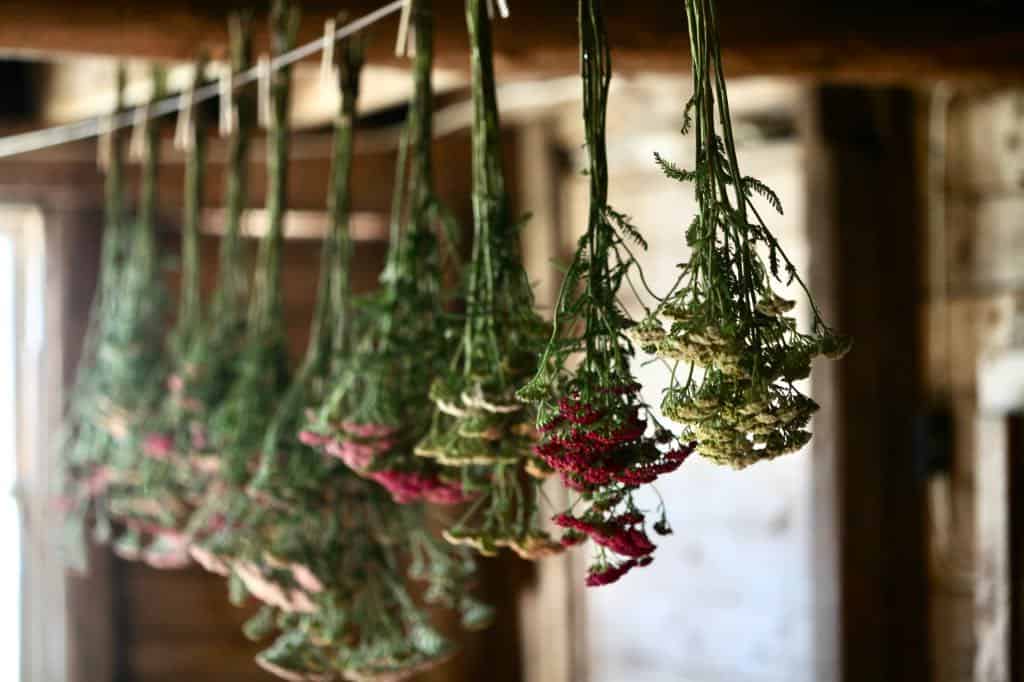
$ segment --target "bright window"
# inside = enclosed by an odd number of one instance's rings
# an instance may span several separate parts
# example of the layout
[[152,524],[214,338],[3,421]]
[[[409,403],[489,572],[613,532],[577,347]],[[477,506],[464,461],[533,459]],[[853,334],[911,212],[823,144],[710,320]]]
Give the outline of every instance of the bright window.
[[[43,215],[36,207],[19,204],[0,204],[0,553],[0,680],[35,682],[65,679],[64,646],[64,594],[63,571],[55,560],[59,534],[53,532],[56,521],[54,499],[57,477],[49,435],[51,416],[47,411],[46,393],[53,387],[44,369],[45,292]],[[59,396],[50,396],[50,402],[59,404]]]
[[15,255],[15,241],[11,235],[0,231],[0,544],[3,548],[4,559],[0,563],[0,679],[16,680],[20,677],[21,549],[21,534],[18,504],[14,495],[17,476],[18,416],[17,406],[18,356],[17,273]]

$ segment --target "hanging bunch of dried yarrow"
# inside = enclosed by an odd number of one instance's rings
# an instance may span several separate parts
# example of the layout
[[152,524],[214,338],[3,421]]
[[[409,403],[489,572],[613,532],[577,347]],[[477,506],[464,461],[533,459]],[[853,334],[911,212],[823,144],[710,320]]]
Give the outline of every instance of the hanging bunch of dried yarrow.
[[[648,351],[675,364],[672,381],[661,407],[665,415],[681,424],[700,442],[700,453],[714,461],[738,468],[801,449],[811,438],[807,425],[817,405],[794,384],[809,376],[814,356],[841,357],[850,347],[850,341],[827,327],[797,271],[760,215],[754,199],[759,196],[780,212],[781,202],[769,188],[755,178],[743,176],[739,170],[720,51],[714,0],[685,0],[691,47],[694,93],[684,112],[683,133],[693,131],[696,152],[694,169],[686,171],[657,155],[658,164],[669,178],[693,184],[699,211],[685,233],[691,256],[680,265],[680,281],[656,312],[632,331],[633,338]],[[796,303],[777,294],[775,285],[797,283],[807,298],[813,319],[809,334],[800,332],[792,312]]]
[[[177,325],[171,339],[171,361],[160,412],[151,420],[143,444],[143,477],[147,496],[160,504],[160,516],[147,521],[155,540],[142,556],[152,564],[168,568],[187,562],[188,543],[205,535],[206,528],[193,529],[193,535],[185,532],[188,520],[202,499],[211,471],[209,463],[217,461],[211,452],[208,424],[212,413],[219,407],[237,376],[237,358],[245,338],[246,279],[241,236],[242,213],[245,207],[249,144],[254,112],[250,95],[233,94],[234,123],[229,144],[227,188],[227,222],[220,246],[218,282],[205,316],[201,310],[199,236],[204,180],[205,140],[202,113],[196,110],[190,117],[194,124],[187,131],[185,171],[185,213],[182,227],[181,290]],[[247,19],[241,16],[231,21],[231,66],[236,71],[246,69],[251,61]],[[194,87],[198,87],[204,64],[197,65]]]
[[[182,270],[178,322],[171,338],[169,372],[164,381],[164,397],[143,441],[144,462],[143,478],[148,496],[161,504],[160,516],[148,521],[154,540],[143,555],[149,563],[163,567],[173,567],[187,562],[188,546],[194,536],[185,532],[190,516],[200,502],[211,477],[211,463],[217,463],[208,434],[209,415],[224,401],[237,373],[236,359],[245,337],[245,271],[240,231],[242,214],[245,206],[249,142],[254,114],[251,98],[239,92],[233,97],[234,123],[229,146],[227,205],[227,225],[220,245],[218,282],[206,314],[201,310],[198,242],[204,178],[204,122],[199,111],[192,112],[187,148],[185,213],[182,232]],[[235,70],[245,69],[251,61],[247,19],[238,16],[231,24],[232,66]],[[193,85],[197,88],[204,64],[198,64]],[[201,538],[205,529],[192,529]]]
[[[247,487],[257,468],[267,430],[289,385],[290,376],[281,279],[287,177],[288,117],[290,86],[290,68],[273,71],[270,84],[270,118],[267,139],[267,230],[260,243],[244,339],[233,370],[235,379],[222,402],[217,406],[210,419],[208,439],[216,459],[203,465],[211,472],[201,503],[191,517],[187,531],[194,542],[189,550],[200,563],[212,564],[217,556],[229,558],[235,554],[242,539],[237,526],[248,512],[252,500],[247,493]],[[283,0],[277,0],[273,5],[270,20],[271,43],[275,54],[281,54],[293,48],[299,19],[297,10]],[[241,584],[235,575],[234,586],[240,588]]]
[[[537,376],[518,392],[521,398],[536,403],[541,443],[534,448],[542,463],[559,474],[564,485],[578,494],[580,499],[554,521],[567,530],[561,543],[575,544],[589,537],[598,547],[598,555],[588,574],[587,585],[596,586],[615,582],[631,568],[650,563],[655,546],[646,534],[644,514],[634,499],[634,490],[679,467],[692,451],[693,444],[684,445],[657,422],[640,395],[640,386],[632,375],[633,348],[626,332],[634,325],[619,302],[619,289],[634,278],[644,279],[629,247],[646,247],[643,238],[627,218],[608,206],[608,175],[605,139],[605,119],[612,64],[600,0],[579,0],[579,15],[584,117],[589,158],[590,208],[588,225],[564,278],[555,311],[553,336],[542,356]],[[664,514],[654,528],[661,533],[669,532]]]
[[[139,432],[143,457],[139,463],[140,483],[136,492],[138,498],[147,500],[147,504],[137,504],[126,510],[120,520],[144,542],[139,558],[156,568],[177,568],[188,564],[187,538],[181,530],[188,518],[188,506],[170,483],[176,478],[187,477],[189,472],[177,473],[181,458],[174,455],[174,444],[169,436],[153,433],[154,425],[159,422],[167,400],[162,400],[154,406],[156,413],[147,415],[137,426]],[[178,320],[166,347],[167,355],[165,367],[179,364],[185,350],[191,346],[202,330],[199,306],[199,271],[198,224],[202,193],[202,168],[205,145],[202,135],[202,120],[191,111],[182,115],[193,120],[184,143],[187,148],[186,169],[185,212],[182,229],[181,276]],[[201,77],[206,60],[200,60],[195,67],[193,93]],[[159,395],[166,380],[162,374],[152,378],[161,385],[152,388]]]
[[[328,446],[349,433],[330,426],[347,420],[342,416],[316,423],[316,432],[307,428],[290,446],[283,440],[289,428],[294,439],[306,404],[325,404],[324,388],[337,388],[357,367],[361,373],[373,373],[386,359],[374,357],[368,346],[380,338],[384,301],[392,294],[387,276],[381,293],[350,304],[348,214],[353,128],[361,49],[357,42],[340,44],[341,111],[336,121],[330,207],[333,241],[326,246],[314,335],[299,381],[304,383],[290,394],[278,416],[276,442],[268,442],[263,466],[254,483],[269,503],[259,515],[246,569],[267,587],[262,596],[269,605],[248,624],[249,635],[267,634],[276,626],[285,630],[261,657],[261,665],[282,674],[325,674],[335,670],[349,679],[402,679],[445,659],[452,647],[431,625],[429,616],[406,586],[406,574],[427,584],[425,602],[460,609],[465,627],[483,627],[490,619],[490,610],[468,595],[468,583],[474,575],[474,562],[431,536],[422,505],[395,506],[388,491],[371,481],[366,469],[349,470],[350,461],[334,455],[338,446]],[[414,272],[426,272],[435,259],[431,249],[419,250],[418,245],[431,243],[425,234],[414,244],[402,237],[391,245],[393,265],[398,248]],[[420,57],[429,65],[430,7],[426,0],[418,0],[414,9]],[[430,125],[429,98],[423,107],[411,106],[408,129]],[[417,61],[415,101],[429,95],[429,69]],[[332,414],[344,403],[333,389],[321,413]],[[415,290],[403,274],[405,294]],[[293,581],[305,591],[297,601]],[[417,300],[436,307],[429,299],[434,292]],[[423,326],[424,322],[410,318],[406,323]],[[355,395],[373,400],[366,390]],[[414,417],[415,406],[403,406]],[[419,312],[429,319],[430,307]]]
[[[107,223],[99,295],[86,352],[69,413],[68,436],[64,450],[72,487],[69,493],[69,513],[77,526],[91,510],[95,517],[95,537],[104,542],[111,534],[111,521],[131,516],[154,505],[139,493],[141,449],[138,426],[151,411],[159,394],[153,390],[162,371],[165,313],[167,297],[160,270],[156,242],[156,204],[159,134],[156,120],[148,120],[137,129],[136,148],[144,157],[138,214],[132,221],[124,216],[121,201],[121,142],[116,133],[107,184]],[[124,528],[114,544],[115,552],[126,558],[136,558],[141,550],[141,533],[135,528]],[[154,68],[151,101],[161,98],[164,91],[164,72]]]
[[465,321],[449,365],[433,383],[430,394],[435,406],[429,431],[416,447],[416,454],[435,460],[460,479],[463,493],[474,498],[466,513],[444,533],[451,543],[470,546],[487,555],[505,546],[530,559],[562,550],[539,525],[539,479],[530,473],[540,473],[532,449],[535,437],[533,409],[516,398],[514,391],[536,372],[537,357],[551,331],[534,310],[532,290],[519,256],[519,223],[513,219],[504,180],[494,76],[490,21],[485,0],[467,0],[466,9],[469,30],[474,111],[472,142],[474,241],[465,289]]
[[[130,250],[132,233],[123,202],[123,174],[124,140],[120,132],[115,130],[107,133],[99,143],[105,150],[105,215],[98,278],[87,329],[74,382],[71,389],[61,440],[61,460],[64,490],[60,503],[66,518],[66,548],[69,553],[69,563],[81,570],[85,568],[85,554],[83,542],[86,522],[96,498],[104,494],[109,482],[109,471],[103,464],[104,455],[113,445],[113,437],[99,424],[98,401],[104,378],[100,372],[99,355],[107,334],[112,325],[119,278]],[[117,71],[117,104],[113,116],[122,110],[126,74],[122,66]],[[98,527],[109,528],[108,518],[102,515]],[[109,534],[107,530],[99,533],[100,539]]]
[[415,36],[414,92],[401,145],[395,183],[390,244],[379,292],[359,299],[355,309],[358,331],[352,344],[340,343],[339,360],[329,382],[333,389],[300,437],[348,465],[353,471],[386,487],[395,502],[402,504],[421,501],[445,505],[461,503],[466,499],[457,476],[446,475],[440,464],[415,456],[412,449],[428,430],[433,406],[424,389],[446,367],[448,340],[455,327],[453,318],[445,313],[442,280],[442,251],[437,226],[446,226],[445,236],[449,241],[456,238],[454,220],[435,193],[432,166],[432,16],[429,0],[417,0],[411,10],[411,26]]

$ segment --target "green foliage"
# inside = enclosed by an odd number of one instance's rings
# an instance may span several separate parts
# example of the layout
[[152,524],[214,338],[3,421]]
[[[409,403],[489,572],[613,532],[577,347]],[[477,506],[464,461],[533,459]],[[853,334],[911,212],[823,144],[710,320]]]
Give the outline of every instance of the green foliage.
[[550,330],[534,311],[532,291],[519,255],[519,236],[524,222],[512,216],[501,163],[500,136],[491,49],[490,22],[484,0],[467,0],[466,12],[472,52],[473,134],[473,181],[474,241],[461,294],[465,304],[461,334],[444,349],[445,364],[431,384],[432,408],[428,430],[414,450],[423,461],[439,466],[473,500],[463,518],[448,527],[444,537],[453,544],[467,546],[489,555],[506,546],[524,556],[536,555],[546,543],[537,514],[539,495],[537,482],[526,474],[532,460],[532,410],[516,399],[515,390],[535,372],[538,354]]
[[665,159],[657,152],[654,153],[656,162],[666,176],[671,179],[682,182],[694,182],[697,178],[697,173],[693,171],[688,171],[680,168],[674,163]]
[[[149,122],[144,131],[145,151],[138,216],[130,217],[124,211],[122,175],[123,138],[115,133],[111,142],[112,153],[106,181],[106,212],[98,287],[92,308],[87,337],[67,410],[61,447],[70,543],[68,547],[72,564],[84,569],[84,549],[77,529],[84,528],[86,516],[94,515],[99,540],[107,540],[114,509],[125,510],[140,500],[138,425],[152,409],[159,393],[159,377],[163,374],[164,322],[167,301],[157,254],[155,214],[159,140],[156,122]],[[153,69],[153,98],[163,95],[163,73]],[[123,71],[119,77],[119,107],[122,100]]]
[[[849,348],[849,344],[826,325],[795,268],[757,211],[752,198],[759,196],[781,215],[783,207],[777,195],[760,180],[740,174],[721,61],[714,0],[686,0],[693,69],[694,94],[684,110],[684,134],[692,128],[696,144],[694,171],[685,171],[656,154],[656,162],[668,178],[692,185],[699,211],[685,233],[690,259],[680,265],[680,281],[656,312],[631,332],[638,345],[670,362],[690,366],[689,372],[676,369],[662,405],[665,415],[689,428],[699,440],[701,453],[719,462],[739,468],[801,448],[811,437],[805,426],[817,406],[793,384],[809,375],[811,359],[826,349]],[[812,324],[810,333],[800,333],[791,312],[796,304],[777,295],[772,286],[783,281],[799,283],[811,307]],[[767,250],[767,265],[763,259],[758,244]]]

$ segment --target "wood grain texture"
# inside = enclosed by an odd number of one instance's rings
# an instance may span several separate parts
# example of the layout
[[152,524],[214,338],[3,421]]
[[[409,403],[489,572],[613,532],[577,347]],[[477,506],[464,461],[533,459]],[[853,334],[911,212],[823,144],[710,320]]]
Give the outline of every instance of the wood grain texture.
[[[536,563],[529,582],[521,590],[518,603],[521,616],[519,637],[522,649],[522,682],[583,682],[587,674],[579,662],[583,657],[585,627],[580,617],[583,604],[582,569],[577,552],[568,551]],[[566,262],[573,256],[561,247],[568,240],[559,202],[562,185],[559,174],[562,170],[558,157],[558,144],[554,134],[558,119],[545,117],[523,127],[519,136],[519,169],[522,203],[531,208],[531,221],[523,228],[522,244],[524,266],[531,280],[537,283],[534,288],[535,302],[546,318],[550,318],[557,300],[561,276],[556,264]],[[546,501],[553,511],[569,507],[568,491],[553,476],[544,485]],[[557,537],[557,527],[547,518],[544,527]]]
[[[907,0],[811,3],[801,0],[779,0],[769,3],[735,0],[720,3],[725,62],[730,76],[759,74],[792,75],[842,80],[911,81],[924,78],[1024,80],[1024,8],[1011,0],[969,3],[945,0],[924,5]],[[0,49],[10,53],[85,53],[190,60],[201,47],[223,56],[226,40],[225,16],[232,8],[252,4],[229,0],[141,3],[128,0],[50,0],[44,3],[19,0],[0,5]],[[521,0],[512,4],[512,17],[496,27],[497,66],[503,76],[577,73],[576,3],[545,0]],[[645,2],[608,2],[605,10],[618,70],[682,72],[688,55],[681,3],[677,0],[649,0]],[[437,62],[440,67],[469,68],[461,0],[440,0],[437,4]],[[325,0],[306,0],[300,41],[310,40],[322,34],[324,19],[338,11],[338,3]],[[383,22],[371,44],[370,61],[391,63],[395,18]],[[380,0],[350,0],[342,6],[353,17],[380,7]],[[265,44],[265,14],[256,18],[257,44]]]
[[950,469],[942,478],[947,489],[943,499],[933,498],[932,554],[933,654],[937,682],[1011,680],[1020,657],[1012,655],[1020,649],[1012,643],[1013,607],[1016,581],[1012,560],[1021,528],[1013,521],[1019,494],[1017,462],[1008,445],[1006,416],[992,413],[993,380],[1000,384],[998,393],[1019,391],[1014,372],[1003,369],[993,373],[990,368],[1014,346],[1024,278],[1020,232],[1024,174],[1024,98],[1018,90],[954,91],[937,112],[948,120],[936,161],[941,176],[935,184],[939,206],[926,248],[935,277],[923,314],[928,362],[928,381],[936,398],[947,404],[955,420]]
[[832,325],[855,338],[855,348],[847,357],[813,376],[816,397],[822,401],[824,418],[816,421],[816,457],[815,490],[837,493],[834,522],[838,536],[839,680],[929,680],[927,581],[924,545],[923,491],[913,460],[913,422],[920,405],[921,385],[917,317],[921,296],[916,277],[918,262],[917,166],[913,146],[914,103],[909,91],[829,87],[817,92],[809,154],[820,157],[813,167],[825,172],[818,182],[820,212],[812,222],[811,245],[816,280],[829,272],[833,285],[819,294]]

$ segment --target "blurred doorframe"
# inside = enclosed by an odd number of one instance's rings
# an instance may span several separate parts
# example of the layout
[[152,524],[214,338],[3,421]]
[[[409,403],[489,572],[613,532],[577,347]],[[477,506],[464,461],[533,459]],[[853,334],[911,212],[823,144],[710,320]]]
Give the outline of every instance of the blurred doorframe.
[[58,489],[57,474],[50,455],[52,426],[52,394],[47,357],[49,336],[47,332],[45,295],[46,247],[44,217],[38,206],[31,203],[0,201],[0,231],[12,247],[13,321],[12,338],[13,342],[14,440],[14,491],[19,517],[19,537],[11,538],[10,557],[19,560],[18,613],[17,647],[20,651],[20,678],[24,681],[66,679],[66,637],[52,635],[66,631],[64,572],[60,556],[60,536],[56,533],[54,497]]
[[26,373],[24,384],[33,379],[38,410],[31,427],[34,438],[29,450],[19,448],[19,475],[18,494],[22,510],[23,539],[22,594],[22,682],[108,682],[118,678],[115,644],[111,559],[108,552],[91,549],[88,575],[69,575],[61,552],[61,519],[55,502],[60,490],[54,438],[62,421],[66,387],[73,377],[87,322],[96,276],[101,221],[95,172],[90,169],[89,177],[72,180],[53,171],[52,159],[34,165],[31,159],[0,160],[0,205],[31,206],[38,229],[35,234],[22,233],[21,240],[29,248],[41,249],[42,277],[31,284],[43,287],[42,354],[31,378]]
[[817,662],[815,679],[824,682],[852,682],[864,680],[913,681],[930,679],[928,624],[928,581],[923,484],[914,460],[913,425],[922,405],[919,311],[922,298],[920,271],[924,172],[919,162],[916,100],[908,89],[824,86],[813,91],[805,115],[811,256],[810,282],[827,321],[855,338],[854,350],[839,363],[818,362],[812,381],[822,409],[815,419],[814,508],[817,519],[815,542]]

